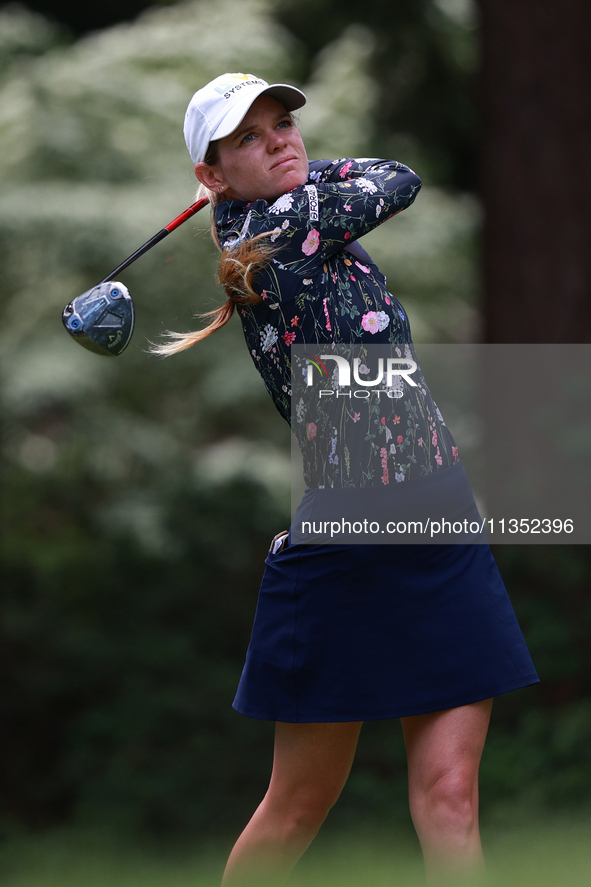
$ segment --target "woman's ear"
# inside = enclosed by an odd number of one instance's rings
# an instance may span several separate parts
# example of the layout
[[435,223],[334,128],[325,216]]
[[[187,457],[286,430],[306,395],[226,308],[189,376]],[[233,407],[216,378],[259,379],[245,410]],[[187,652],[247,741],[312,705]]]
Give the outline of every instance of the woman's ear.
[[199,162],[195,167],[195,174],[198,180],[210,191],[219,192],[225,190],[226,184],[223,175],[217,166],[210,166],[204,162]]

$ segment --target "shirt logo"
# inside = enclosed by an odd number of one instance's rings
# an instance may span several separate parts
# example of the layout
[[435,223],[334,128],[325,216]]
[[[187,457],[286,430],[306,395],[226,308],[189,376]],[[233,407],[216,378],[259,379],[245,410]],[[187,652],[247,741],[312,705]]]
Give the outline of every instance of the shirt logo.
[[309,207],[310,221],[319,221],[319,202],[317,189],[315,185],[305,185],[305,191],[307,192]]

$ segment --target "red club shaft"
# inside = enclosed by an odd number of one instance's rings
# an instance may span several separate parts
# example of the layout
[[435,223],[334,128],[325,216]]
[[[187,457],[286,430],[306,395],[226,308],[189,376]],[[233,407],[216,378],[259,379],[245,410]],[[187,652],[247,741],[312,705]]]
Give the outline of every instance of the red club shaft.
[[151,238],[99,282],[104,283],[113,280],[118,273],[126,268],[134,262],[178,227],[190,218],[210,202],[207,197],[202,197]]

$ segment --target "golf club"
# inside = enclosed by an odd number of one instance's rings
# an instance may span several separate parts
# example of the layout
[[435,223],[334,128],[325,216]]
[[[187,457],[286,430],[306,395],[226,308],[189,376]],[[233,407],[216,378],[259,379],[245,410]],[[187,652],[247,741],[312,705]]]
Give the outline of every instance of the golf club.
[[210,202],[206,196],[198,200],[140,247],[94,287],[72,300],[63,310],[62,319],[65,329],[82,346],[95,353],[107,356],[116,356],[122,353],[129,343],[133,332],[135,316],[133,301],[127,288],[118,281],[114,280],[115,276],[130,265]]

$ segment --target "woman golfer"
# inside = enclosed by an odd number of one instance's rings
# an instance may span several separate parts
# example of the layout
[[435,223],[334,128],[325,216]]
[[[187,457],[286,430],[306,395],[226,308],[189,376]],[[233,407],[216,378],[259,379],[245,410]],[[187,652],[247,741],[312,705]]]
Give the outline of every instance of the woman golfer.
[[[478,825],[478,771],[494,696],[538,681],[538,679],[488,544],[308,544],[292,540],[293,533],[276,537],[267,558],[251,640],[234,707],[244,715],[276,721],[274,763],[268,791],[232,850],[223,879],[224,887],[283,884],[336,801],[348,777],[363,720],[401,718],[408,759],[410,809],[424,855],[429,884],[473,875],[483,865]],[[410,330],[403,306],[387,291],[384,277],[356,240],[412,203],[422,183],[411,169],[395,161],[345,159],[310,162],[291,112],[304,105],[306,96],[290,85],[270,84],[251,74],[223,74],[198,91],[189,104],[183,129],[197,177],[209,193],[214,213],[214,236],[222,252],[219,275],[229,297],[206,329],[190,334],[171,334],[173,340],[155,349],[165,355],[190,346],[222,326],[237,307],[252,360],[282,416],[291,422],[292,371],[302,379],[313,359],[338,345],[391,347],[402,360],[413,358]],[[435,496],[449,503],[449,514],[474,514],[475,505],[455,444],[418,369],[419,384],[405,386],[402,397],[352,403],[343,397],[328,407],[297,399],[291,428],[302,446],[308,488],[302,508],[323,507],[329,497],[369,490],[396,509],[402,503],[418,511]],[[296,367],[292,349],[304,344],[312,359]],[[329,443],[324,454],[314,444],[322,434]],[[334,373],[325,360],[312,371]],[[370,369],[358,361],[358,375]]]

